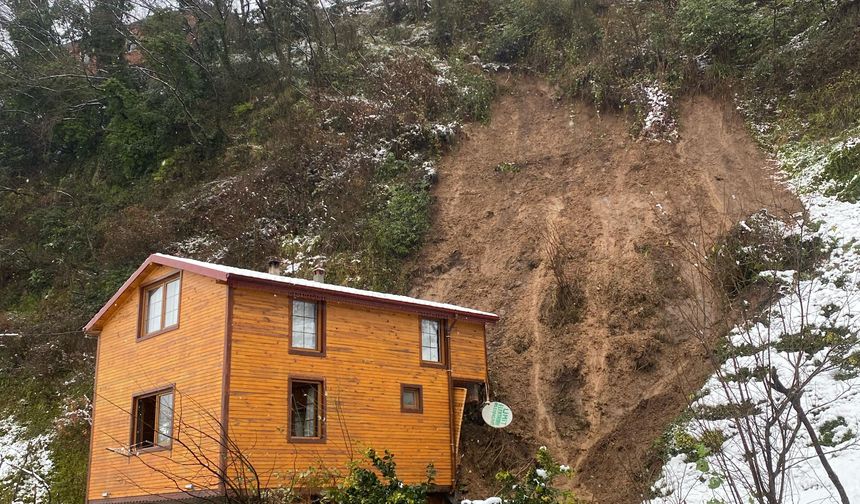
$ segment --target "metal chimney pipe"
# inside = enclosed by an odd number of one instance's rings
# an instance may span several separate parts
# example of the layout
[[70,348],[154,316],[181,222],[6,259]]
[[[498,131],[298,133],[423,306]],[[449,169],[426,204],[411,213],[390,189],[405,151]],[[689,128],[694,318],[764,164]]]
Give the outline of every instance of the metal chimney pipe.
[[276,258],[271,258],[268,262],[267,270],[269,274],[276,275],[281,275],[281,260]]

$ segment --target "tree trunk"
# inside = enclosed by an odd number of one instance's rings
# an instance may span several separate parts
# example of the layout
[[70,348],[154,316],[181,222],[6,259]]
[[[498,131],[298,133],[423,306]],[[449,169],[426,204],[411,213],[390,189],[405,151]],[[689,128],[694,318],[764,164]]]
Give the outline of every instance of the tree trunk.
[[771,369],[771,381],[774,389],[784,395],[792,405],[799,419],[809,434],[810,440],[825,471],[839,494],[842,504],[850,504],[847,494],[838,477],[830,465],[822,448],[813,425],[809,421],[807,416],[801,405],[800,400],[802,394],[789,389],[782,384],[775,370]]

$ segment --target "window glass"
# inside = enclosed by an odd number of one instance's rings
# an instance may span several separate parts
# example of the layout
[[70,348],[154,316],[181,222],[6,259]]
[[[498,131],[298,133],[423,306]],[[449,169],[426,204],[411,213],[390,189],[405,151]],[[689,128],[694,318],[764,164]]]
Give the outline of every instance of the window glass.
[[298,300],[294,300],[292,307],[292,347],[296,348],[309,349],[314,350],[318,349],[317,332],[317,303],[308,301]]
[[148,290],[147,319],[146,332],[149,333],[159,331],[162,327],[162,314],[163,292],[163,285],[149,291]]
[[178,323],[179,301],[179,278],[171,281],[166,284],[166,302],[164,319],[165,317],[164,327],[168,327],[176,325]]
[[318,382],[297,382],[292,382],[292,386],[290,402],[291,412],[291,435],[294,437],[320,437],[320,407],[321,391],[322,385]]
[[166,392],[135,398],[135,418],[133,434],[133,449],[151,448],[156,446],[169,447],[171,443],[173,423],[173,391]]
[[158,415],[158,427],[157,442],[159,446],[169,446],[171,441],[173,422],[173,392],[168,392],[158,396],[159,400]]
[[427,320],[425,319],[421,321],[422,345],[421,350],[422,360],[432,362],[441,362],[439,321],[435,320]]
[[145,319],[142,324],[144,334],[152,334],[178,325],[180,298],[180,279],[177,275],[171,279],[152,285],[145,290]]
[[421,411],[421,390],[419,387],[411,386],[402,386],[402,410]]
[[156,410],[156,396],[150,396],[136,399],[135,436],[133,447],[137,449],[153,447],[155,441],[154,436],[155,428],[154,430]]

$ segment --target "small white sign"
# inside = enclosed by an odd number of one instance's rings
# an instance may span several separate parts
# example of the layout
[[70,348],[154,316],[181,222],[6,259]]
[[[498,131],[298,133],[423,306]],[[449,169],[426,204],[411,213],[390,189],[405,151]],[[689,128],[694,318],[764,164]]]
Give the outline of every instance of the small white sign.
[[513,418],[511,409],[506,405],[500,402],[488,402],[482,409],[481,414],[484,421],[490,426],[496,428],[503,428],[511,424]]

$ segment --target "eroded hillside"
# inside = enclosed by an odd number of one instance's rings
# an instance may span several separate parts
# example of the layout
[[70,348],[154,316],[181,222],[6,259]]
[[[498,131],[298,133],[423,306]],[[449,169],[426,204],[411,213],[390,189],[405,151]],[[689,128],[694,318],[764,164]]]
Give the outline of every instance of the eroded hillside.
[[[687,394],[699,388],[712,370],[699,343],[683,320],[689,314],[691,289],[687,246],[710,247],[714,237],[744,216],[763,207],[784,218],[802,207],[773,177],[772,165],[751,140],[735,111],[703,95],[679,103],[680,137],[676,144],[632,139],[627,119],[558,98],[551,87],[537,78],[501,76],[500,93],[488,125],[470,125],[458,147],[440,163],[432,230],[417,263],[412,295],[455,302],[495,311],[503,318],[488,334],[492,395],[513,407],[516,420],[505,433],[474,424],[464,431],[462,480],[470,497],[492,490],[492,474],[501,466],[515,467],[538,445],[547,445],[560,461],[573,466],[576,496],[603,503],[636,502],[652,479],[653,462],[648,449],[687,404]],[[578,296],[574,313],[564,322],[553,319],[548,308],[556,285],[551,265],[559,256]],[[562,245],[554,252],[546,243],[555,241]]]

